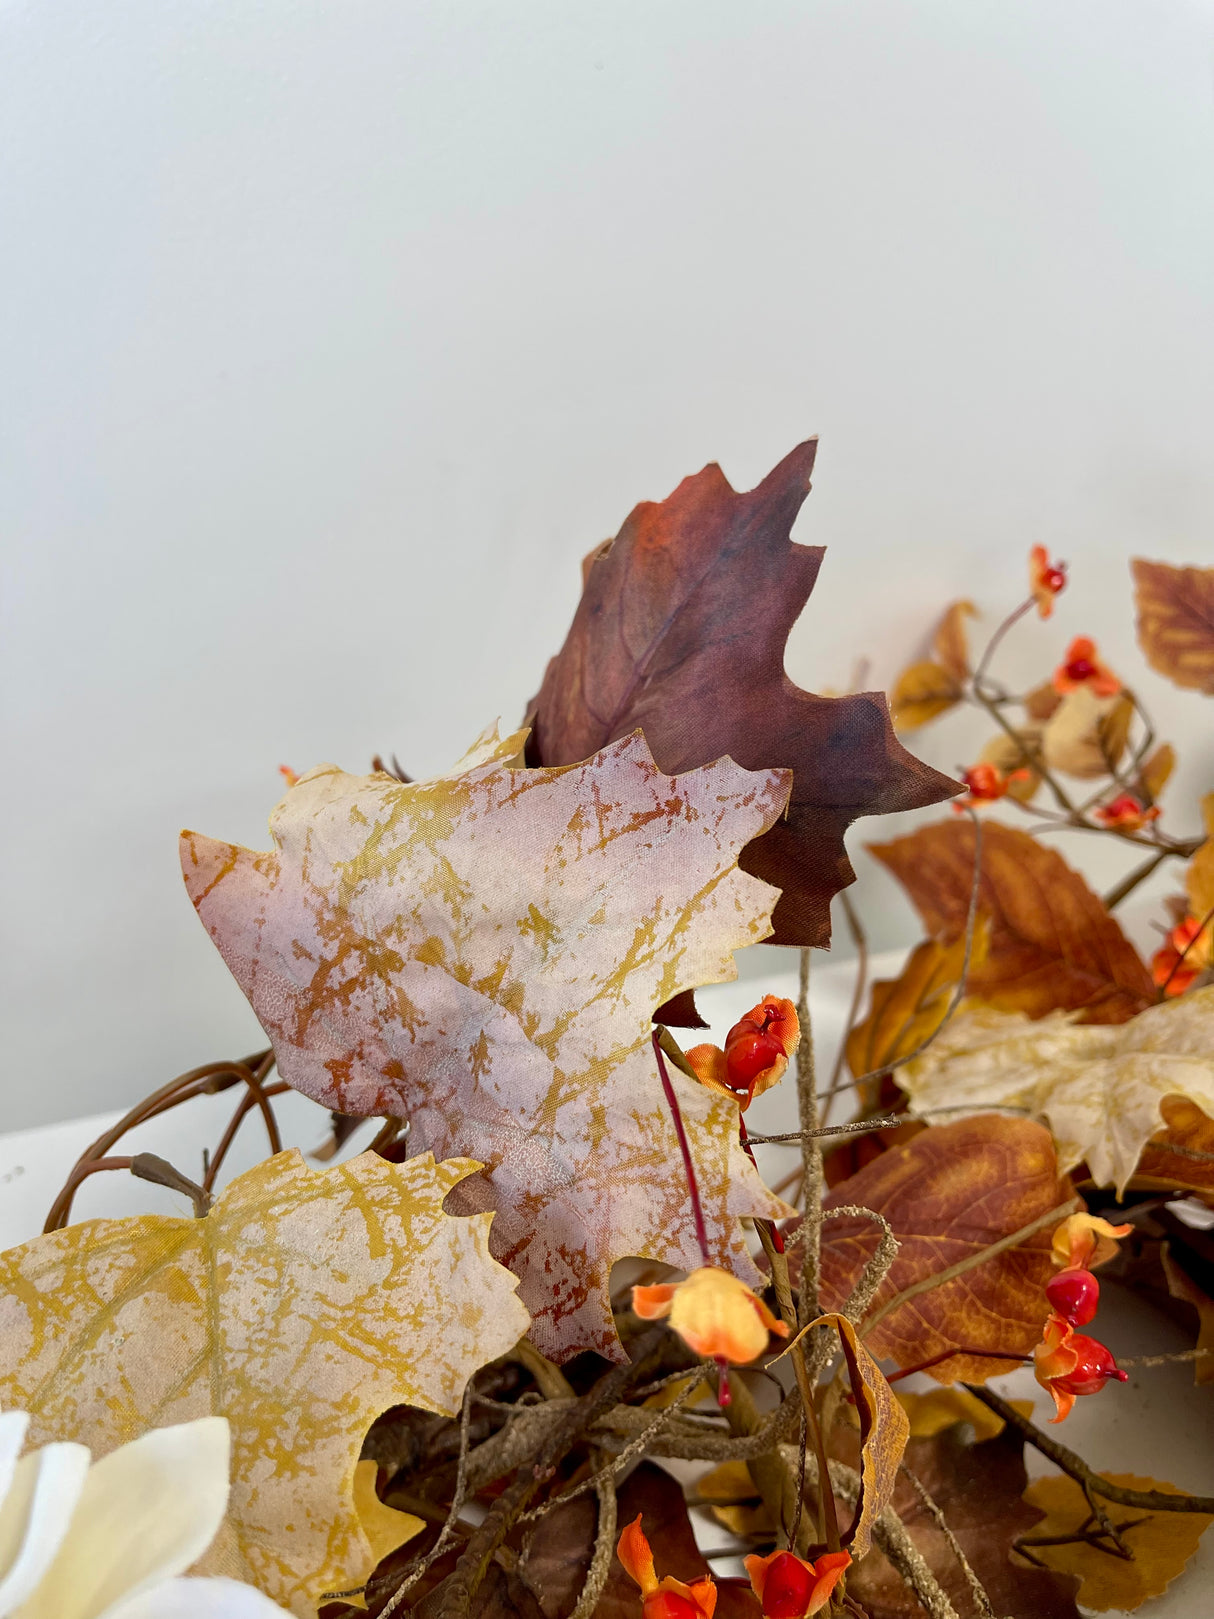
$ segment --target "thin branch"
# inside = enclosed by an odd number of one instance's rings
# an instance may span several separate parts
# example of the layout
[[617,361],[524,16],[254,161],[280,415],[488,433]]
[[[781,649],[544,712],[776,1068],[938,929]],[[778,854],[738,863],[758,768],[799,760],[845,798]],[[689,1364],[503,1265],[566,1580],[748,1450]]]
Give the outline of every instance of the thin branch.
[[195,1218],[203,1218],[210,1210],[212,1199],[208,1189],[185,1176],[166,1160],[152,1153],[140,1153],[131,1158],[129,1166],[132,1174],[146,1181],[158,1184],[189,1197],[194,1204]]
[[1119,904],[1143,882],[1149,878],[1162,863],[1172,855],[1172,850],[1163,847],[1134,869],[1103,897],[1102,902],[1107,910],[1112,910]]
[[985,1386],[966,1383],[965,1388],[1023,1435],[1026,1441],[1084,1487],[1114,1502],[1143,1510],[1198,1513],[1214,1516],[1214,1497],[1137,1490],[1115,1484],[1095,1471],[1075,1453],[1045,1433],[1006,1400]]
[[809,1005],[810,950],[801,948],[797,1011],[800,1029],[797,1057],[797,1091],[801,1140],[805,1208],[799,1233],[802,1251],[802,1264],[798,1320],[801,1325],[819,1314],[818,1296],[820,1265],[821,1207],[825,1184],[822,1155],[815,1135],[820,1127],[813,1042]]
[[919,1478],[904,1462],[898,1468],[911,1485],[921,1503],[942,1533],[961,1569],[983,1619],[997,1619],[989,1597],[940,1508]]
[[841,1077],[845,1061],[848,1040],[858,1021],[867,983],[868,947],[866,933],[847,892],[842,890],[839,898],[857,954],[857,964],[852,999],[824,1100],[826,1116],[835,1096],[841,1088]]
[[1080,1198],[1071,1198],[1015,1231],[962,1260],[905,1288],[893,1296],[874,1312],[862,1328],[865,1333],[871,1332],[879,1322],[912,1299],[947,1283],[995,1257],[1001,1253],[1022,1243],[1046,1227],[1057,1223],[1082,1206]]
[[595,1474],[595,1487],[598,1499],[598,1521],[594,1553],[583,1584],[582,1591],[569,1619],[592,1619],[608,1580],[614,1553],[618,1518],[616,1490],[614,1476],[609,1472]]
[[811,1131],[796,1131],[773,1134],[749,1134],[749,1141],[753,1144],[781,1144],[837,1137],[859,1135],[902,1126],[907,1122],[907,1115],[859,1119],[843,1125],[822,1127]]
[[1197,930],[1179,954],[1178,958],[1160,987],[1160,997],[1165,997],[1169,986],[1180,969],[1190,952],[1200,939],[1207,928],[1214,920],[1214,907],[1211,907],[1202,919]]

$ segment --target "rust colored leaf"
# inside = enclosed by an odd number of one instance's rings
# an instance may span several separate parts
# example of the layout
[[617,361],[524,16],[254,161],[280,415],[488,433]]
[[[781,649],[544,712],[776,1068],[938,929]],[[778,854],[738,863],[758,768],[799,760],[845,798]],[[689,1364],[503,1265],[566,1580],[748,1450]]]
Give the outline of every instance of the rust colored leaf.
[[1058,692],[1051,680],[1047,680],[1026,695],[1023,706],[1028,719],[1035,724],[1042,724],[1050,718],[1062,702],[1062,694]]
[[841,1539],[857,1562],[870,1552],[873,1525],[892,1500],[909,1432],[909,1420],[869,1350],[860,1342],[850,1321],[845,1316],[826,1314],[816,1324],[829,1324],[838,1333],[859,1421],[861,1483],[852,1523]]
[[[965,961],[965,942],[963,936],[946,944],[934,939],[925,940],[913,950],[897,980],[877,980],[872,984],[870,1011],[849,1035],[846,1048],[848,1064],[856,1077],[879,1070],[911,1053],[938,1030],[958,984]],[[976,930],[969,965],[972,973],[985,956],[987,933],[985,923]]]
[[1198,849],[1189,862],[1186,872],[1186,889],[1190,914],[1199,920],[1203,920],[1214,907],[1214,794],[1207,794],[1202,801],[1202,812],[1208,839]]
[[1194,1363],[1194,1381],[1196,1385],[1214,1384],[1214,1300],[1189,1274],[1172,1254],[1168,1243],[1161,1245],[1160,1258],[1170,1295],[1192,1306],[1198,1316],[1198,1332],[1195,1348],[1206,1351],[1205,1356],[1197,1358]]
[[[876,1310],[905,1289],[977,1253],[1066,1201],[1070,1184],[1059,1175],[1053,1142],[1045,1127],[1027,1120],[986,1115],[923,1131],[911,1141],[888,1152],[829,1193],[824,1206],[859,1205],[885,1215],[900,1242],[900,1251],[874,1302]],[[873,1355],[892,1358],[901,1367],[915,1365],[951,1350],[982,1349],[1026,1357],[1038,1341],[1048,1308],[1043,1287],[1053,1271],[1047,1230],[895,1309],[864,1336]],[[832,1310],[841,1309],[877,1245],[879,1230],[871,1221],[844,1215],[824,1223],[822,1302]],[[929,1369],[938,1382],[980,1381],[1009,1369],[1009,1360],[957,1353]]]
[[962,686],[948,669],[933,661],[925,660],[912,664],[900,674],[890,694],[890,709],[895,730],[901,732],[919,728],[955,706],[963,696]]
[[549,766],[575,763],[640,726],[660,769],[675,776],[726,755],[747,769],[792,768],[793,786],[787,816],[743,853],[741,867],[782,890],[773,918],[775,943],[825,946],[830,938],[829,900],[854,879],[842,835],[855,818],[939,802],[959,790],[956,784],[912,757],[894,737],[884,696],[876,692],[825,699],[799,689],[784,672],[784,644],[815,583],[824,549],[793,544],[789,532],[809,488],[816,440],[800,445],[750,493],[736,493],[715,464],[684,480],[666,501],[636,506],[609,549],[592,564],[566,643],[549,665],[532,709],[529,763]]
[[970,600],[959,600],[950,604],[943,615],[936,630],[933,643],[935,655],[939,663],[960,683],[971,673],[966,618],[976,616],[976,608]]
[[[1015,828],[989,819],[983,829],[979,907],[991,924],[986,958],[970,975],[971,994],[1003,1010],[1021,1010],[1036,1018],[1056,1009],[1081,1010],[1086,1023],[1120,1023],[1156,1001],[1150,974],[1100,899],[1058,853]],[[969,821],[946,821],[928,825],[905,837],[869,849],[901,881],[932,937],[951,943],[963,935],[972,885],[975,837]]]
[[[1087,1543],[1029,1547],[1033,1555],[1051,1568],[1080,1577],[1077,1599],[1087,1609],[1133,1611],[1149,1598],[1161,1594],[1182,1571],[1197,1549],[1202,1534],[1214,1519],[1204,1515],[1171,1511],[1146,1514],[1143,1510],[1104,1503],[1112,1521],[1120,1530],[1134,1557],[1128,1560]],[[1068,1476],[1057,1474],[1037,1479],[1024,1491],[1024,1502],[1047,1515],[1030,1533],[1029,1539],[1079,1532],[1091,1523],[1091,1508],[1080,1485]],[[1107,1473],[1109,1481],[1128,1488],[1182,1494],[1174,1485],[1143,1476]],[[1195,1589],[1193,1614],[1197,1614],[1204,1598]]]
[[1179,567],[1135,558],[1131,564],[1135,582],[1138,640],[1150,665],[1178,686],[1214,695],[1214,568]]
[[[563,1359],[587,1346],[620,1357],[607,1291],[610,1266],[629,1254],[693,1269],[702,1263],[674,1126],[658,1079],[650,1038],[653,1007],[684,988],[736,976],[731,951],[765,936],[775,893],[735,867],[739,849],[780,816],[787,788],[786,771],[748,772],[727,759],[674,780],[657,772],[643,738],[633,734],[572,769],[517,769],[523,736],[486,733],[447,777],[405,785],[383,774],[361,778],[321,765],[292,786],[271,819],[275,850],[263,854],[189,833],[182,835],[183,870],[199,915],[270,1036],[284,1080],[343,1114],[405,1116],[410,1122],[409,1149],[448,1157],[477,1151],[487,1170],[452,1194],[454,1212],[494,1209],[491,1250],[519,1276],[538,1348]],[[739,1217],[788,1212],[762,1184],[738,1143],[737,1103],[676,1072],[673,1076],[699,1176],[714,1263],[756,1281]]]
[[[1078,1619],[1072,1577],[1029,1567],[1011,1561],[1011,1545],[1018,1535],[1034,1533],[1040,1516],[1021,1499],[1027,1481],[1020,1438],[1008,1430],[981,1443],[965,1443],[960,1427],[953,1425],[931,1437],[911,1439],[905,1461],[940,1508],[1001,1619]],[[902,1477],[893,1504],[959,1615],[975,1614],[974,1600],[951,1546],[906,1477]],[[922,1619],[923,1608],[882,1553],[876,1550],[848,1576],[848,1590],[860,1603],[868,1619]],[[842,1449],[839,1428],[831,1450]]]

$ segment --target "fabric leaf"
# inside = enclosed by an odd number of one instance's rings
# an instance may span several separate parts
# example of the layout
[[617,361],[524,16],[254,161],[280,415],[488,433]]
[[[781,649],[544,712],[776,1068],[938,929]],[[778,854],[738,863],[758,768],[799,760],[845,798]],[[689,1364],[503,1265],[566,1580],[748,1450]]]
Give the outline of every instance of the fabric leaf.
[[[1057,852],[1016,829],[989,819],[983,826],[979,907],[991,924],[986,957],[969,975],[969,993],[1004,1010],[1021,1010],[1036,1018],[1056,1009],[1081,1011],[1086,1023],[1121,1023],[1157,999],[1150,974],[1101,900]],[[975,846],[974,829],[969,821],[928,824],[907,836],[869,849],[904,886],[931,936],[950,943],[963,935],[972,887]]]
[[488,1254],[488,1216],[458,1219],[443,1212],[443,1199],[480,1165],[466,1160],[437,1164],[426,1154],[397,1167],[368,1152],[339,1167],[315,1172],[295,1150],[274,1156],[232,1182],[205,1218],[145,1217],[87,1221],[35,1239],[0,1256],[0,1405],[31,1411],[30,1444],[75,1440],[102,1456],[149,1430],[213,1414],[228,1418],[232,1442],[232,1487],[224,1526],[197,1571],[244,1579],[293,1612],[311,1616],[322,1593],[359,1585],[375,1567],[384,1523],[377,1517],[370,1539],[357,1510],[356,1467],[365,1432],[385,1409],[400,1403],[454,1415],[469,1375],[516,1343],[529,1324],[512,1276]]
[[1138,640],[1152,668],[1183,688],[1214,694],[1214,568],[1179,567],[1134,558],[1131,565],[1135,582]]
[[[990,1115],[931,1128],[883,1154],[830,1192],[823,1208],[857,1205],[885,1215],[899,1241],[899,1252],[873,1303],[876,1311],[902,1291],[971,1256],[1065,1202],[1071,1187],[1060,1175],[1051,1136],[1039,1123]],[[1039,1339],[1048,1307],[1043,1287],[1054,1270],[1048,1229],[895,1309],[863,1336],[871,1353],[906,1368],[953,1350],[959,1351],[929,1369],[937,1382],[980,1381],[1009,1369],[1009,1360],[960,1352],[963,1348],[1027,1356]],[[843,1214],[824,1223],[822,1242],[822,1299],[827,1308],[842,1309],[877,1246],[880,1231],[873,1221]]]
[[1049,1123],[1064,1171],[1084,1161],[1097,1185],[1112,1185],[1122,1194],[1148,1141],[1164,1124],[1163,1100],[1180,1096],[1214,1116],[1214,986],[1153,1007],[1120,1027],[1077,1025],[1068,1015],[1055,1013],[1034,1022],[1019,1014],[974,1006],[946,1025],[926,1052],[898,1073],[898,1081],[920,1113],[964,1108],[979,1113],[1000,1106],[1021,1109]]
[[584,591],[563,649],[550,663],[532,707],[528,760],[545,766],[574,763],[640,726],[661,769],[674,775],[726,755],[750,769],[791,768],[795,774],[787,816],[744,852],[742,868],[783,890],[773,918],[775,943],[825,946],[830,938],[829,900],[855,877],[843,846],[843,832],[857,817],[934,804],[958,791],[958,785],[909,755],[893,735],[885,698],[880,692],[825,699],[798,688],[784,672],[784,644],[816,581],[824,549],[793,544],[789,533],[807,492],[816,449],[815,439],[796,448],[752,492],[737,494],[715,464],[684,480],[666,501],[636,506],[613,543],[598,550],[586,571]]
[[[475,1152],[487,1170],[452,1194],[453,1210],[495,1209],[491,1251],[520,1277],[537,1347],[561,1359],[588,1347],[619,1358],[608,1293],[610,1266],[632,1254],[691,1269],[701,1263],[678,1145],[650,1044],[653,1008],[684,988],[737,976],[730,952],[766,936],[775,892],[735,866],[739,849],[779,818],[787,792],[787,772],[748,772],[728,759],[673,779],[658,773],[642,736],[627,736],[584,763],[568,768],[515,769],[523,736],[498,739],[494,730],[449,775],[418,784],[318,767],[292,786],[271,819],[275,851],[262,854],[188,833],[182,839],[183,870],[200,916],[270,1036],[283,1079],[342,1114],[402,1116],[411,1122],[410,1147],[445,1157]],[[692,1146],[716,1264],[755,1280],[739,1217],[786,1213],[738,1146],[737,1103],[677,1073],[673,1077]]]

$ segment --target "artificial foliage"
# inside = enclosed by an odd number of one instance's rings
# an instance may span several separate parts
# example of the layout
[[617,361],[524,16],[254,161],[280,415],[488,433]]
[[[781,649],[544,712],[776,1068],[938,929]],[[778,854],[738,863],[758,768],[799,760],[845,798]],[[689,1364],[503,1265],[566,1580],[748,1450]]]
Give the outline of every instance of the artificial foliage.
[[[1038,544],[1026,546],[1024,596],[984,631],[984,600],[947,602],[890,693],[809,694],[784,672],[785,640],[823,569],[823,549],[791,541],[817,448],[808,442],[742,494],[712,465],[633,514],[585,559],[581,602],[517,733],[490,727],[449,771],[423,782],[386,768],[289,770],[265,851],[188,831],[180,848],[189,899],[267,1032],[266,1050],[192,1069],[139,1103],[65,1171],[43,1235],[0,1257],[1,1495],[97,1457],[132,1472],[129,1544],[152,1543],[161,1475],[194,1422],[211,1450],[195,1580],[179,1578],[188,1537],[156,1568],[194,1616],[414,1614],[424,1619],[903,1619],[1077,1619],[1078,1607],[1132,1606],[1184,1574],[1214,1502],[1134,1466],[1101,1475],[1065,1442],[1075,1402],[1137,1399],[1160,1357],[1126,1361],[1105,1337],[1107,1290],[1129,1287],[1191,1328],[1195,1402],[1209,1399],[1214,1311],[1214,800],[1170,802],[1176,753],[1090,623],[1068,636],[1051,623],[1060,595],[1082,610],[1084,582]],[[1214,570],[1138,559],[1132,580],[1144,659],[1192,700],[1214,693]],[[913,902],[925,932],[895,977],[869,982],[844,835],[856,818],[918,807],[930,818],[870,852]],[[766,993],[724,1036],[685,1048],[671,1030],[696,1022],[694,991],[735,976],[734,954],[765,939],[792,947],[799,999]],[[852,1012],[831,1073],[816,1052],[808,993],[812,949],[829,942],[832,902],[858,949]],[[125,1140],[148,1120],[215,1090],[236,1103],[220,1142],[200,1142],[201,1180]],[[95,1526],[54,1507],[48,1484],[23,1543],[51,1547],[68,1612],[94,1615]],[[103,1173],[131,1173],[179,1192],[183,1214],[72,1223],[78,1186]],[[953,781],[913,756],[916,733],[964,711],[984,715],[989,735]],[[282,1149],[273,1102],[290,1087],[317,1103],[316,1163]],[[1122,855],[1121,876],[1103,896],[1074,868],[1061,832],[1097,835]],[[747,1127],[751,1102],[780,1086],[794,1092],[797,1129],[773,1137]],[[1153,878],[1159,940],[1143,955],[1117,909]],[[266,1160],[220,1190],[232,1140],[255,1117],[266,1131]],[[1037,648],[1038,676],[1022,691],[1004,684],[999,653],[1012,633]],[[118,1582],[123,1619],[152,1613],[131,1554]],[[28,1563],[0,1570],[0,1619],[34,1588]],[[990,1379],[1031,1367],[1040,1404],[1005,1399]],[[730,1533],[732,1561],[704,1557],[696,1533],[709,1520]],[[363,1118],[380,1121],[361,1156],[330,1162]],[[1026,1445],[1053,1469],[1027,1488]]]

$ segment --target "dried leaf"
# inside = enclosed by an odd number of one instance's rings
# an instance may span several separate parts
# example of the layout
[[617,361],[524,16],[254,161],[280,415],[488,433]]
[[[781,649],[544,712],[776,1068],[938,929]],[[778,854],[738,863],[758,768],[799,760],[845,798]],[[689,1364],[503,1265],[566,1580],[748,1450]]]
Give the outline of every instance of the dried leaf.
[[[907,1413],[911,1439],[931,1438],[962,1422],[973,1429],[975,1444],[997,1437],[1005,1428],[1004,1420],[962,1386],[955,1385],[934,1389],[924,1393],[897,1393],[896,1397]],[[1033,1401],[1012,1402],[1025,1416],[1032,1417]]]
[[873,1527],[892,1499],[909,1432],[909,1420],[872,1355],[857,1337],[855,1328],[845,1316],[828,1314],[820,1317],[816,1325],[829,1324],[838,1333],[859,1421],[861,1464],[861,1483],[852,1523],[841,1540],[857,1562],[870,1551]]
[[[932,938],[915,947],[897,980],[877,980],[872,984],[870,1011],[847,1038],[847,1062],[856,1077],[877,1071],[906,1056],[933,1035],[942,1023],[965,966],[965,939],[961,937],[946,945]],[[988,930],[984,924],[976,928],[970,962],[971,972],[985,957]]]
[[1214,568],[1178,567],[1134,558],[1131,565],[1135,581],[1138,640],[1150,666],[1182,688],[1214,694]]
[[1079,686],[1065,695],[1060,705],[1043,728],[1041,739],[1042,758],[1050,769],[1086,779],[1108,776],[1123,754],[1135,710],[1132,701],[1123,693],[1107,697],[1095,696],[1088,686]]
[[[1033,1555],[1051,1568],[1078,1576],[1082,1580],[1076,1597],[1083,1606],[1101,1613],[1113,1609],[1132,1612],[1150,1597],[1160,1594],[1183,1570],[1197,1548],[1202,1533],[1214,1519],[1204,1515],[1169,1511],[1151,1514],[1105,1502],[1106,1509],[1134,1555],[1128,1560],[1085,1542],[1057,1546],[1029,1545]],[[1080,1485],[1068,1476],[1059,1474],[1036,1479],[1024,1492],[1024,1502],[1048,1515],[1032,1531],[1028,1539],[1075,1533],[1091,1523],[1091,1508]],[[1110,1473],[1105,1476],[1113,1483],[1130,1488],[1176,1494],[1185,1493],[1168,1483],[1142,1476]]]
[[970,657],[965,620],[978,614],[974,604],[967,600],[959,600],[949,604],[936,629],[933,644],[937,661],[960,683],[970,674]]
[[1164,1242],[1160,1251],[1161,1262],[1170,1295],[1191,1305],[1198,1315],[1198,1332],[1195,1347],[1208,1353],[1194,1361],[1194,1383],[1199,1386],[1214,1383],[1214,1299],[1194,1280],[1173,1255],[1168,1244]]
[[1175,749],[1167,742],[1156,747],[1139,768],[1138,783],[1143,798],[1149,805],[1157,801],[1173,772],[1176,761]]
[[[911,1439],[905,1462],[933,1498],[1002,1619],[1078,1619],[1071,1578],[1049,1571],[1029,1568],[1010,1560],[1011,1545],[1017,1536],[1034,1532],[1040,1517],[1021,1500],[1026,1480],[1020,1436],[1008,1430],[982,1443],[966,1443],[956,1424],[929,1438]],[[894,1498],[894,1508],[958,1613],[968,1615],[978,1611],[952,1547],[904,1475]],[[848,1593],[859,1601],[868,1619],[922,1619],[924,1609],[880,1551],[874,1550],[859,1567],[849,1572]],[[831,1451],[843,1449],[837,1427]],[[925,1398],[948,1397],[955,1391],[941,1391]]]
[[[986,958],[970,976],[969,993],[1000,1008],[1022,1010],[1035,1018],[1055,1009],[1082,1010],[1086,1023],[1120,1023],[1156,1001],[1150,974],[1100,899],[1058,853],[1018,830],[989,820],[983,827],[979,906],[992,925]],[[931,936],[950,943],[964,934],[973,876],[974,828],[967,820],[932,823],[901,839],[869,848],[905,887]]]
[[471,1373],[510,1347],[528,1327],[514,1279],[488,1255],[488,1218],[454,1219],[441,1208],[446,1194],[479,1166],[467,1160],[437,1164],[426,1154],[397,1167],[368,1152],[340,1167],[316,1172],[293,1150],[276,1156],[234,1180],[204,1219],[157,1217],[88,1221],[36,1239],[0,1256],[0,1404],[32,1412],[31,1443],[74,1439],[102,1455],[149,1429],[212,1414],[227,1416],[232,1429],[233,1481],[227,1520],[199,1568],[249,1581],[295,1613],[312,1616],[321,1592],[360,1585],[377,1562],[384,1521],[373,1524],[374,1542],[360,1521],[353,1493],[359,1450],[370,1423],[391,1405],[406,1403],[451,1414]]
[[[1049,1131],[1031,1121],[987,1116],[927,1129],[903,1146],[891,1150],[830,1192],[823,1207],[858,1205],[885,1215],[900,1243],[898,1255],[874,1302],[877,1310],[901,1291],[975,1254],[1066,1201],[1070,1187],[1060,1176]],[[1009,1370],[1009,1360],[960,1352],[964,1347],[1026,1357],[1038,1341],[1048,1308],[1043,1285],[1053,1273],[1048,1230],[900,1306],[864,1335],[872,1354],[907,1368],[954,1349],[958,1353],[929,1369],[938,1382],[979,1381]],[[823,1228],[822,1301],[829,1309],[841,1309],[877,1246],[879,1231],[873,1222],[849,1216],[828,1219]]]
[[958,791],[956,784],[909,755],[893,736],[884,696],[876,692],[824,699],[797,688],[784,673],[784,643],[816,580],[823,548],[793,545],[788,533],[808,490],[816,440],[797,447],[754,491],[738,495],[715,464],[684,480],[666,501],[637,506],[607,553],[593,564],[565,646],[549,665],[534,707],[529,761],[545,765],[572,764],[641,726],[660,769],[676,775],[726,755],[747,768],[792,767],[795,776],[787,817],[744,851],[742,868],[783,890],[773,919],[775,943],[825,946],[830,939],[829,900],[854,877],[841,837],[856,817],[935,803]]
[[898,1073],[898,1080],[919,1113],[943,1108],[981,1113],[993,1107],[1013,1107],[1047,1121],[1058,1146],[1059,1165],[1065,1171],[1084,1161],[1097,1185],[1113,1185],[1122,1194],[1147,1141],[1164,1123],[1161,1104],[1166,1097],[1184,1097],[1214,1115],[1214,988],[1206,988],[1149,1009],[1119,1027],[1077,1025],[1065,1014],[1051,1014],[1033,1023],[1022,1014],[974,1006],[949,1023],[926,1052]]
[[1208,835],[1206,842],[1201,845],[1189,861],[1186,871],[1186,892],[1188,897],[1190,914],[1202,921],[1214,908],[1214,794],[1208,794],[1202,801],[1203,816]]
[[1006,794],[1020,802],[1029,803],[1040,787],[1041,779],[1039,772],[1029,761],[1036,753],[1040,742],[1040,726],[1030,725],[1017,727],[1015,738],[1000,730],[984,745],[978,757],[978,762],[992,764],[1006,779]]
[[[407,1116],[412,1147],[447,1157],[476,1149],[487,1170],[452,1196],[454,1212],[493,1208],[492,1251],[520,1277],[537,1347],[562,1359],[587,1346],[620,1357],[607,1291],[611,1264],[631,1254],[691,1269],[702,1264],[674,1129],[657,1076],[650,1038],[653,1007],[687,986],[735,977],[731,951],[765,936],[774,893],[733,865],[740,847],[780,815],[787,773],[750,773],[727,759],[672,780],[657,773],[642,737],[626,737],[584,764],[565,769],[514,769],[522,738],[486,734],[448,777],[406,786],[384,775],[357,778],[325,765],[300,778],[272,815],[275,851],[263,855],[188,833],[181,840],[186,884],[205,924],[270,1036],[284,1080],[341,1112]],[[736,1103],[675,1072],[676,1087],[699,1174],[714,1263],[754,1281],[739,1217],[788,1212],[762,1184],[739,1147]]]
[[1039,725],[1049,720],[1062,702],[1062,695],[1055,687],[1052,680],[1047,680],[1029,692],[1024,699],[1023,706],[1029,720]]
[[955,706],[963,696],[963,687],[950,671],[934,661],[924,660],[909,665],[899,676],[890,694],[890,709],[894,729],[899,732],[917,729]]
[[[1136,1189],[1159,1190],[1186,1189],[1204,1192],[1214,1190],[1214,1119],[1192,1102],[1180,1096],[1168,1096],[1160,1103],[1165,1128],[1151,1137],[1140,1158],[1131,1183]],[[1191,1157],[1191,1153],[1208,1154],[1206,1159]]]

